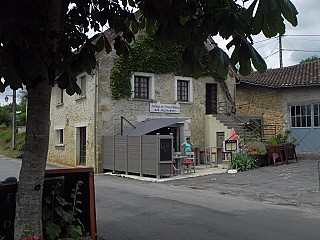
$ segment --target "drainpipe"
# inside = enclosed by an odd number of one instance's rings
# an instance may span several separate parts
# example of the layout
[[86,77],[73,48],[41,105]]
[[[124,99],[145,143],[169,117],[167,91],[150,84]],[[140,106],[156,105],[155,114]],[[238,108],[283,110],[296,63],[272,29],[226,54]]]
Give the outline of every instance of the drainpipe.
[[98,82],[99,66],[99,62],[97,59],[96,64],[96,65],[94,77],[94,83],[95,87],[94,94],[94,172],[97,172],[98,170],[98,165],[97,160],[98,162],[97,155],[97,118],[97,109],[98,103],[97,105],[98,97],[97,95],[98,91]]

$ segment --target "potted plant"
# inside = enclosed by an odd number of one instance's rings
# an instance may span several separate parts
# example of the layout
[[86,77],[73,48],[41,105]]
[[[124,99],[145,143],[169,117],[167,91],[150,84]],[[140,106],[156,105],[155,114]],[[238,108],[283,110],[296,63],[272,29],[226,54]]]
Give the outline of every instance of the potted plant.
[[263,142],[259,141],[253,141],[248,143],[247,143],[245,151],[245,153],[250,155],[254,157],[256,160],[256,164],[261,167],[261,166],[265,166],[268,164],[268,160],[267,155],[266,146]]
[[[277,158],[281,159],[282,163],[285,160],[287,164],[289,159],[291,159],[295,158],[297,161],[297,158],[295,150],[295,145],[297,144],[289,142],[289,139],[290,131],[288,130],[283,133],[285,134],[277,134],[277,135],[270,138],[266,147],[267,152],[269,158],[275,155],[276,154],[280,155]],[[275,161],[274,159],[274,163],[275,165]]]

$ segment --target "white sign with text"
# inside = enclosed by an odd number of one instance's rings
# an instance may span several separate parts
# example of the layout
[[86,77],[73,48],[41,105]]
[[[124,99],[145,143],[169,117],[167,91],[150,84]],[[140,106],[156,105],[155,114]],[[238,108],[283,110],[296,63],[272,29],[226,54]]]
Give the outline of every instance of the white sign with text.
[[150,103],[150,112],[157,113],[170,113],[179,114],[180,112],[180,105],[176,104],[166,104],[154,103]]

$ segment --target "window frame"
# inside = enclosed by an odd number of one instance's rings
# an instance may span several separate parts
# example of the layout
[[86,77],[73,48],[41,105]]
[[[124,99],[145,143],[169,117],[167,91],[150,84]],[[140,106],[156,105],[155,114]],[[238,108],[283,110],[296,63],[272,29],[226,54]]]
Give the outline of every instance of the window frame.
[[[175,101],[181,103],[192,103],[193,101],[193,78],[189,77],[175,76],[175,86],[174,91],[175,91],[174,95],[175,97]],[[178,97],[178,81],[181,81],[188,82],[188,101],[179,100]]]
[[[314,114],[313,115],[313,110],[314,104],[297,104],[293,105],[290,105],[290,127],[293,128],[309,128],[314,127],[314,121],[312,118]],[[309,106],[309,110],[308,108]]]
[[56,94],[57,99],[56,104],[58,106],[63,105],[64,103],[64,90],[60,88],[57,86],[55,87],[57,87]]
[[62,126],[57,126],[54,128],[55,140],[55,146],[64,146],[65,142],[65,134],[64,127]]
[[[150,100],[154,100],[155,98],[155,83],[154,74],[141,72],[136,72],[132,75],[131,82],[131,99],[136,100],[143,100],[145,101]],[[148,94],[148,98],[135,97],[135,78],[137,77],[148,78],[148,91],[147,96]]]
[[[81,93],[82,94],[78,95],[78,99],[85,98],[86,98],[87,92],[87,84],[88,78],[87,74],[81,74],[77,76],[77,83],[80,89],[81,89]],[[84,78],[84,82],[83,80]]]

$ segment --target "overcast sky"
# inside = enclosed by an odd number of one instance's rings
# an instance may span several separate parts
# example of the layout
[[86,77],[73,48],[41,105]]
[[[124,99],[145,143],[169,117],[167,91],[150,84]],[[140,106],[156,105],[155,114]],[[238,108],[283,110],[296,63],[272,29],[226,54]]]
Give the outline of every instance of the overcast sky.
[[[282,39],[282,46],[283,66],[289,66],[297,64],[303,59],[305,59],[314,55],[320,56],[320,0],[291,0],[296,7],[299,13],[298,16],[298,27],[293,27],[286,21],[286,31],[285,35]],[[254,46],[265,60],[267,64],[268,68],[277,68],[280,66],[279,59],[279,46],[278,38],[267,39],[262,35],[258,35],[253,38],[255,42]],[[12,95],[12,90],[7,88],[5,93],[0,93],[0,105],[6,104],[3,98],[7,95]],[[225,48],[225,46],[228,41],[223,41],[216,39],[220,47],[224,49],[228,54],[229,52]],[[9,104],[12,100],[10,96]]]
[[[282,49],[283,66],[289,66],[297,64],[302,60],[315,55],[320,57],[320,26],[319,22],[320,16],[320,9],[319,0],[291,0],[296,7],[299,13],[298,16],[298,26],[294,27],[285,20],[286,28],[285,36],[282,37]],[[255,42],[254,45],[256,49],[265,60],[267,64],[268,68],[277,68],[280,66],[279,57],[279,43],[278,38],[267,39],[261,34],[253,37]],[[225,49],[225,41],[218,40],[218,45],[228,53],[232,53]]]

